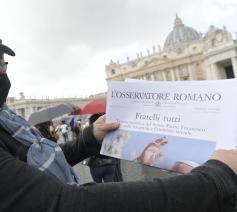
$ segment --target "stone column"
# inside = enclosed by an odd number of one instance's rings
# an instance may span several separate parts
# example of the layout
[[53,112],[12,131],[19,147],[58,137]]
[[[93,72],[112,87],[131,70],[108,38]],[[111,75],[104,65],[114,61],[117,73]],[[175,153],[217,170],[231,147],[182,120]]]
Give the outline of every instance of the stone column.
[[216,63],[212,63],[214,64],[211,64],[211,79],[216,80],[214,79],[219,79],[218,74],[218,68]]
[[217,76],[217,70],[218,72],[217,64],[215,63],[213,63],[209,65],[206,67],[206,74],[207,80],[211,80],[218,79]]
[[30,106],[26,106],[25,111],[25,118],[28,118],[33,111],[32,105],[28,105]]
[[179,70],[180,69],[176,68],[174,69],[177,80],[180,81],[180,75]]
[[166,75],[165,71],[162,71],[162,75],[163,81],[167,81]]
[[209,64],[207,67],[207,64],[204,68],[204,71],[203,72],[205,76],[204,78],[207,80],[210,80],[211,78],[211,68]]
[[171,76],[171,80],[174,81],[176,80],[175,74],[173,69],[170,70]]
[[231,58],[234,75],[234,77],[237,78],[237,57],[233,57]]
[[154,72],[152,73],[150,73],[150,80],[154,81],[155,79]]
[[189,76],[189,80],[194,80],[192,69],[192,66],[189,64],[187,67]]

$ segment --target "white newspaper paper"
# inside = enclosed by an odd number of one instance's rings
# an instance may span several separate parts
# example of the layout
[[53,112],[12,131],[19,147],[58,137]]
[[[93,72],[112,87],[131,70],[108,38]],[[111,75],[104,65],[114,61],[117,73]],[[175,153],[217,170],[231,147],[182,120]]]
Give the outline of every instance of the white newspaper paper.
[[[237,146],[237,80],[232,79],[230,80],[200,81],[155,82],[143,81],[109,82],[108,86],[106,116],[106,122],[112,122],[117,121],[121,124],[119,129],[107,135],[104,139],[101,150],[101,154],[123,159],[140,162],[157,167],[170,170],[177,161],[189,161],[197,164],[201,164],[207,160],[216,148],[232,149]],[[148,152],[144,157],[144,150]]]

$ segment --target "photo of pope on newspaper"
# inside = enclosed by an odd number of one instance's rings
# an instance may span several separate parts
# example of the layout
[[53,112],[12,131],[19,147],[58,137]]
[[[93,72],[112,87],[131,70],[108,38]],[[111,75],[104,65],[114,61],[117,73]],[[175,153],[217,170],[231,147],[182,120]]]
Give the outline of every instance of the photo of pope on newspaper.
[[164,135],[155,133],[147,133],[134,131],[120,130],[120,129],[115,131],[108,134],[104,139],[101,150],[101,154],[113,157],[127,160],[168,170],[171,170],[177,161],[191,161],[197,164],[202,164],[209,158],[216,147],[216,142],[212,141],[203,140],[180,137],[168,135]]

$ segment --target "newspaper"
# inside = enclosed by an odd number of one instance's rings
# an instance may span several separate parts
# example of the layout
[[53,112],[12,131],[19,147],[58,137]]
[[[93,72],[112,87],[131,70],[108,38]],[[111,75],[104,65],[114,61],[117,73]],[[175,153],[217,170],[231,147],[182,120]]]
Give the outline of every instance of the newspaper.
[[188,161],[194,164],[202,164],[208,159],[216,148],[232,149],[237,146],[237,100],[236,96],[237,86],[237,80],[231,79],[229,80],[197,81],[157,82],[130,80],[123,82],[109,82],[108,87],[106,113],[106,122],[120,122],[120,128],[106,135],[103,142],[100,154],[141,163],[165,169],[171,170],[178,161]]

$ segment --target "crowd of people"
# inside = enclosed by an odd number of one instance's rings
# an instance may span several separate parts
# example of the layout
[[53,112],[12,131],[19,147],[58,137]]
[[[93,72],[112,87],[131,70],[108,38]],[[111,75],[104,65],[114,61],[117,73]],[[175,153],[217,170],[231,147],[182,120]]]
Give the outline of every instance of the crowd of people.
[[[80,134],[83,130],[81,118],[69,117],[69,121],[67,122],[62,118],[61,123],[53,122],[52,120],[35,125],[36,128],[41,132],[42,136],[56,142],[60,143],[64,142],[65,143],[70,141],[68,140],[77,140]],[[90,172],[92,178],[96,183],[109,182],[117,182],[122,181],[122,174],[120,168],[120,162],[118,159],[103,155],[99,154],[98,156],[92,156],[86,159],[84,164],[89,166]],[[103,113],[96,113],[91,115],[85,120],[85,124],[87,121],[89,125],[92,125],[99,117],[103,115]]]
[[51,120],[36,124],[35,127],[40,131],[43,136],[55,142],[63,142],[65,143],[73,139],[77,139],[82,130],[81,123],[81,119],[75,120],[74,121],[74,117],[72,117],[70,123],[67,123],[63,118],[60,122]]
[[[105,135],[109,132],[119,128],[119,123],[106,123],[103,114],[69,142],[66,137],[65,142],[59,144],[52,139],[53,135],[47,133],[43,133],[41,125],[36,128],[30,125],[25,119],[14,112],[7,106],[6,101],[11,84],[7,74],[7,62],[5,61],[4,54],[15,56],[14,51],[0,42],[0,191],[0,211],[14,212],[19,211],[51,212],[98,211],[108,212],[115,211],[158,212],[178,211],[187,212],[204,211],[221,212],[236,211],[237,205],[237,150],[216,150],[207,162],[182,175],[148,181],[130,182],[116,182],[85,185],[80,185],[80,180],[77,176],[72,167],[88,157],[100,157],[99,153],[102,141]],[[143,163],[142,159],[147,158],[147,151],[144,151],[139,159]],[[49,123],[42,128],[50,129]]]

